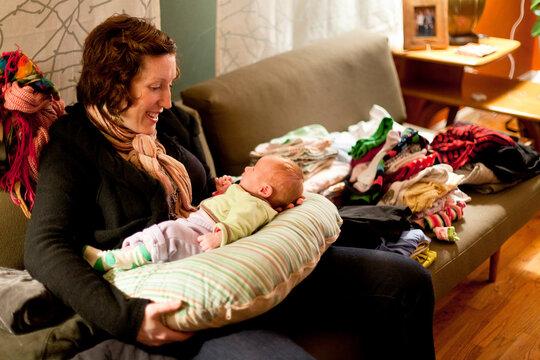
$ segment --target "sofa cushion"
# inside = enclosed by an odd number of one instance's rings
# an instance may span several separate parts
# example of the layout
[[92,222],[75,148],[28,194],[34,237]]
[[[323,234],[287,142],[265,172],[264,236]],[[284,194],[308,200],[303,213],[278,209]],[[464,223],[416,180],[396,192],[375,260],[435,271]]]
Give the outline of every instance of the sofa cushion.
[[268,310],[282,301],[290,291],[312,271],[323,253],[336,239],[340,230],[341,221],[336,208],[329,200],[320,195],[307,193],[306,201],[301,205],[279,214],[269,223],[253,235],[208,252],[173,262],[158,264],[149,264],[128,271],[116,269],[110,271],[103,276],[128,296],[147,298],[157,302],[178,299],[184,302],[181,310],[166,317],[166,322],[169,327],[185,331],[193,331],[211,327],[217,327],[251,318]]
[[249,163],[249,152],[258,144],[279,136],[288,131],[310,124],[324,124],[328,131],[343,131],[350,125],[369,118],[369,111],[374,103],[388,110],[394,120],[402,122],[406,116],[397,74],[385,36],[359,31],[354,31],[341,36],[271,57],[261,61],[196,85],[181,92],[184,104],[197,110],[201,117],[202,125],[215,161],[217,174],[239,175]]

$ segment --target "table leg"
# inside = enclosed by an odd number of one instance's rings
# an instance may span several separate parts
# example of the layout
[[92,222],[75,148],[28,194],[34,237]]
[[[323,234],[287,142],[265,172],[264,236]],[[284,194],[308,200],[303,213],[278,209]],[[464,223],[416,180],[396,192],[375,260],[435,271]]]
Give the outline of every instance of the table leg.
[[533,142],[532,146],[538,151],[540,151],[540,122],[534,121],[518,118],[519,125],[520,131],[521,136],[531,139]]

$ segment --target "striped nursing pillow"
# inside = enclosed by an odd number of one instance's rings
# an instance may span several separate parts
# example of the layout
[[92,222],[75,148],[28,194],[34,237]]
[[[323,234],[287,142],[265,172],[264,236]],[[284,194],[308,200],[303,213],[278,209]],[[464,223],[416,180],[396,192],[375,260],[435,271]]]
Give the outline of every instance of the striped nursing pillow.
[[340,232],[341,219],[335,206],[321,195],[307,193],[303,204],[279,214],[255,234],[218,249],[177,261],[159,264],[149,264],[130,270],[113,269],[103,276],[129,297],[147,298],[159,302],[175,299],[181,299],[183,304],[181,310],[166,317],[166,323],[170,328],[186,331],[193,331],[213,327],[219,327],[251,318],[267,311],[282,301],[296,285],[311,273],[323,253],[336,239]]

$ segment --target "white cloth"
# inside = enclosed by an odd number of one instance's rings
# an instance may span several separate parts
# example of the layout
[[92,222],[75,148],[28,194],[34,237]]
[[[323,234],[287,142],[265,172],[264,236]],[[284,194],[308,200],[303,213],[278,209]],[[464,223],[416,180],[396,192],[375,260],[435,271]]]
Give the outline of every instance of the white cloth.
[[403,206],[403,197],[407,189],[412,185],[418,182],[434,182],[457,186],[463,177],[463,175],[454,174],[451,166],[447,164],[438,164],[424,169],[414,176],[404,181],[397,181],[392,183],[385,194],[378,203],[377,205],[384,205]]

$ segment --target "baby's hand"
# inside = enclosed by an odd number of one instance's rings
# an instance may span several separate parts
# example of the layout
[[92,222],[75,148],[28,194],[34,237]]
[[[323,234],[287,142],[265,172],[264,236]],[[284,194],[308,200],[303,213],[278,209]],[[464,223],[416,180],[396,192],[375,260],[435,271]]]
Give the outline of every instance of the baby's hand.
[[226,175],[218,178],[215,178],[216,189],[217,193],[224,193],[232,183],[232,179],[231,176]]
[[216,248],[220,246],[222,240],[222,236],[221,232],[212,232],[204,235],[199,236],[197,239],[203,251],[207,252],[208,251]]

